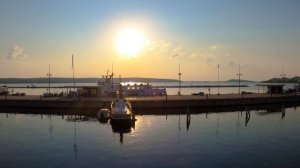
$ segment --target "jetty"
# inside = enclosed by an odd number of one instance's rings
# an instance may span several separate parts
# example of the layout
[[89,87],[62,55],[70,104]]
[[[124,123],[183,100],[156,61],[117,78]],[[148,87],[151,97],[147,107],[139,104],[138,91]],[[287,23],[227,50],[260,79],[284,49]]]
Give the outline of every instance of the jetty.
[[[235,94],[207,95],[202,96],[200,95],[175,95],[159,96],[137,97],[126,97],[131,102],[133,110],[136,114],[160,114],[171,113],[176,114],[178,110],[181,111],[186,108],[195,109],[211,109],[214,111],[220,111],[220,109],[225,108],[247,107],[266,106],[292,104],[300,104],[300,93],[290,94],[264,94],[254,93],[252,94]],[[61,113],[68,113],[72,114],[73,111],[80,111],[80,114],[90,116],[95,116],[97,112],[100,108],[109,108],[111,102],[116,98],[108,97],[46,97],[30,95],[26,96],[2,96],[0,98],[0,112],[6,112],[13,109],[16,113],[19,110],[25,110],[29,113],[43,113],[43,111],[52,111],[59,110],[58,114]],[[197,111],[200,113],[203,111],[199,110]]]

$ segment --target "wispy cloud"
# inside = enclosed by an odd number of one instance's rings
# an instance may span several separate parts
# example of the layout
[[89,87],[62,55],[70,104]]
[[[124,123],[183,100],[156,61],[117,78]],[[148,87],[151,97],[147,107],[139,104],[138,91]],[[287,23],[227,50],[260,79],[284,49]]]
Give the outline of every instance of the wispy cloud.
[[220,61],[220,60],[215,54],[209,53],[199,52],[195,52],[193,53],[188,55],[188,58],[191,59],[196,59],[200,61],[200,62],[205,64],[208,65],[218,64]]
[[181,57],[185,55],[183,47],[180,45],[169,42],[168,42],[161,40],[159,41],[155,41],[150,43],[149,49],[150,53],[156,55],[157,57],[166,58],[174,58]]
[[17,46],[14,46],[10,49],[8,54],[7,57],[8,60],[13,60],[22,58],[26,58],[27,56],[28,55],[24,53],[24,49],[23,48],[16,45]]
[[184,47],[183,45],[165,41],[162,40],[160,41],[151,42],[148,49],[150,55],[152,55],[159,59],[179,59],[177,58],[183,59],[189,62],[196,62],[203,66],[216,66],[220,63],[223,67],[234,68],[235,68],[239,66],[242,67],[248,67],[251,63],[240,62],[239,57],[238,57],[227,51],[228,50],[225,46],[221,45],[210,45],[199,48],[189,49]]

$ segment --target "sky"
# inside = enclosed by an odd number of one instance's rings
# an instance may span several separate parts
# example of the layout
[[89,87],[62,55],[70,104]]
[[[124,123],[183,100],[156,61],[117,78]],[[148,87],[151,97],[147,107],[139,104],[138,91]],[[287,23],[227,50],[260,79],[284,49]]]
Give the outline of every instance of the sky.
[[[239,65],[242,74],[241,78],[251,80],[264,80],[280,76],[283,72],[289,77],[300,76],[299,64],[300,60],[300,0],[253,0],[249,1],[233,0],[156,0],[116,1],[94,0],[43,0],[0,0],[0,78],[35,77],[46,77],[50,63],[52,77],[72,77],[72,53],[74,57],[75,77],[99,77],[112,69],[112,63],[115,75],[125,77],[143,77],[177,79],[179,63],[181,67],[182,80],[217,81],[218,65],[220,63],[220,80],[236,79]],[[116,35],[128,27],[137,29],[142,33],[147,42],[134,57],[125,56],[116,47]]]

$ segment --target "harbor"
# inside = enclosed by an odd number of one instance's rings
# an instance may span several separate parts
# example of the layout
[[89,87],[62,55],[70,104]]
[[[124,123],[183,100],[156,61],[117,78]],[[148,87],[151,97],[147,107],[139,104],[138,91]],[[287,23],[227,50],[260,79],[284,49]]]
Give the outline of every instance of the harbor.
[[300,58],[300,1],[291,0],[283,1],[234,1],[230,0],[212,1],[197,0],[183,1],[140,0],[136,1],[75,0],[69,1],[5,0],[0,3],[0,147],[0,168],[95,168],[99,167],[110,168],[220,168],[289,168],[300,167],[300,70],[299,66]]
[[[0,107],[5,110],[12,111],[16,111],[20,110],[24,113],[43,113],[48,114],[55,113],[59,115],[72,115],[76,114],[84,116],[89,116],[96,117],[100,109],[107,109],[112,110],[111,105],[121,97],[130,102],[132,113],[136,115],[171,114],[184,114],[187,108],[191,110],[191,113],[199,113],[219,111],[221,112],[230,109],[237,109],[252,108],[264,106],[281,106],[296,105],[300,103],[299,85],[290,85],[289,88],[284,88],[284,84],[274,84],[263,83],[251,84],[250,90],[247,90],[249,85],[229,83],[217,84],[212,83],[208,85],[199,85],[199,83],[184,82],[179,78],[178,82],[168,83],[168,85],[161,84],[155,86],[151,84],[140,82],[122,83],[120,77],[119,82],[114,82],[113,73],[105,75],[95,84],[77,86],[74,82],[73,86],[51,85],[49,77],[48,86],[39,85],[15,86],[6,86],[1,87],[0,103]],[[18,90],[29,92],[37,89],[47,91],[42,94],[36,95],[19,92]],[[238,93],[224,93],[223,89],[227,88],[231,91],[238,90]],[[188,95],[183,93],[188,89],[192,90]],[[173,91],[173,95],[169,90]]]

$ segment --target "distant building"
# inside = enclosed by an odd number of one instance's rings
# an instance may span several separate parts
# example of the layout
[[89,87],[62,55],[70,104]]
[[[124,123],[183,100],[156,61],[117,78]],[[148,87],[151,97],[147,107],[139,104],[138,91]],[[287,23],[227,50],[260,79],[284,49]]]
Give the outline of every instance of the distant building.
[[256,84],[256,85],[259,89],[261,86],[264,93],[266,90],[266,93],[271,94],[282,94],[284,93],[283,86],[285,86],[284,84],[270,83],[259,83],[261,84]]

